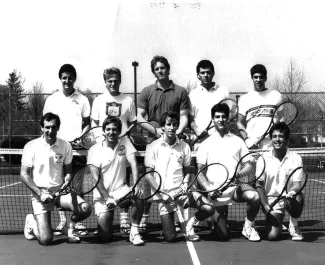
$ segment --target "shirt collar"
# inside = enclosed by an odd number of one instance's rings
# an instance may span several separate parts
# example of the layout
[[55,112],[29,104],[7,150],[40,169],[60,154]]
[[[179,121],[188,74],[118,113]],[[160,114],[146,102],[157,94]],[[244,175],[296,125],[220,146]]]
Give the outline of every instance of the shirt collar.
[[159,140],[160,140],[160,144],[163,145],[167,145],[171,147],[173,147],[181,143],[180,142],[180,141],[178,137],[176,137],[176,140],[174,144],[173,145],[169,145],[163,138],[164,137],[160,137]]
[[[170,80],[171,83],[169,87],[163,91],[174,90],[174,84],[172,80]],[[158,86],[158,81],[156,81],[154,85],[156,90],[164,90]]]
[[51,146],[45,141],[45,139],[44,135],[41,136],[44,146],[50,146],[50,147],[54,146],[59,146],[58,139],[57,137],[56,140],[52,146],[51,144]]
[[218,89],[219,88],[219,84],[218,86],[215,82],[212,83],[214,83],[213,87],[212,87],[208,90],[203,86],[202,85],[201,83],[200,88],[202,90],[211,91],[214,91]]

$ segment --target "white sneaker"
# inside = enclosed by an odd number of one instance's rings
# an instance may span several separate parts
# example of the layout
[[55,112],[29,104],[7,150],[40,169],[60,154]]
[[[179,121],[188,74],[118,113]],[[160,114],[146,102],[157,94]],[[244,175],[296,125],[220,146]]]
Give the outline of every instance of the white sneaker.
[[131,227],[129,223],[128,223],[126,219],[122,219],[124,220],[120,220],[120,232],[125,234],[129,234],[131,229]]
[[130,233],[129,240],[134,246],[142,246],[144,245],[144,241],[142,239],[141,235],[139,233],[135,234],[134,235]]
[[258,232],[256,231],[254,226],[249,226],[245,227],[245,224],[242,231],[242,234],[250,241],[255,242],[260,241],[260,238]]
[[64,233],[67,235],[67,239],[68,243],[80,243],[81,241],[76,232],[75,229],[69,228],[66,227],[66,225],[63,229]]
[[62,221],[60,221],[60,222],[56,228],[54,229],[56,230],[53,234],[57,236],[58,235],[62,235],[63,233],[63,228],[66,224],[66,220]]
[[77,230],[77,233],[82,236],[88,235],[88,232],[85,226],[80,222],[79,222],[75,224],[75,230]]
[[24,231],[24,235],[27,240],[32,240],[36,239],[36,238],[33,232],[33,227],[35,222],[36,222],[33,215],[31,214],[27,214],[29,215],[26,215]]
[[289,225],[289,229],[288,229],[293,241],[301,241],[305,238],[304,237],[301,232],[299,226],[295,226]]

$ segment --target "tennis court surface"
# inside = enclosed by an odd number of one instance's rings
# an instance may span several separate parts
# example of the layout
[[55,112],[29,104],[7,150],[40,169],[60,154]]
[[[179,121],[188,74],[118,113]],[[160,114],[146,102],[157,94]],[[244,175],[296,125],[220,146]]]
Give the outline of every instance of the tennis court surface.
[[[129,241],[127,236],[119,233],[117,221],[114,241],[107,244],[99,244],[92,232],[96,229],[95,215],[83,222],[90,231],[89,235],[83,238],[82,244],[67,244],[64,236],[55,237],[55,245],[48,247],[41,246],[35,241],[27,241],[23,234],[24,223],[26,214],[31,213],[30,191],[20,182],[20,164],[12,165],[5,161],[0,161],[0,243],[1,249],[0,264],[324,264],[325,256],[324,248],[325,238],[325,170],[324,166],[325,156],[325,149],[298,149],[298,153],[303,157],[304,164],[309,174],[309,180],[305,192],[306,199],[304,211],[299,223],[305,237],[305,242],[292,242],[289,233],[285,231],[280,242],[269,242],[263,239],[263,232],[264,216],[260,212],[257,218],[257,228],[262,237],[262,241],[257,243],[248,242],[240,233],[245,215],[245,204],[233,204],[229,210],[229,222],[232,233],[232,239],[228,242],[215,242],[210,234],[209,223],[205,222],[199,224],[197,229],[202,241],[195,243],[185,242],[180,233],[178,242],[172,244],[164,242],[160,232],[160,222],[156,207],[152,207],[149,222],[149,233],[144,236],[147,244],[143,247],[133,247]],[[6,150],[0,149],[1,156],[9,154],[21,155],[21,150]],[[53,229],[59,223],[59,217],[57,212],[52,212],[52,223]],[[88,195],[87,199],[90,203],[93,199]],[[118,211],[115,220],[119,220]],[[73,154],[79,156],[82,152]],[[285,223],[289,220],[286,216]]]

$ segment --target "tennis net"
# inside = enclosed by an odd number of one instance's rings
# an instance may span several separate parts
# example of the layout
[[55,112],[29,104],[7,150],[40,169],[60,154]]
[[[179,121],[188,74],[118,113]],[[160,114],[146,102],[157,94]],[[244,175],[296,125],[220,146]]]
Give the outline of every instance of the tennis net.
[[[0,149],[0,233],[16,233],[22,232],[24,228],[25,216],[30,213],[32,213],[32,209],[30,197],[30,192],[25,185],[21,182],[20,175],[21,166],[20,161],[22,153],[22,149]],[[320,148],[316,149],[294,149],[302,156],[305,167],[309,174],[309,179],[305,191],[305,207],[302,215],[299,219],[299,224],[303,230],[325,230],[325,148]],[[229,209],[228,217],[230,228],[234,230],[241,229],[246,215],[245,211],[246,207],[245,203],[234,203]],[[148,221],[150,230],[160,229],[160,219],[156,204],[152,204]],[[89,230],[96,229],[96,218],[93,213],[87,220],[82,222]],[[59,215],[57,211],[52,211],[52,225],[54,229],[59,222]],[[260,211],[257,217],[256,222],[257,226],[264,226],[265,215]],[[119,219],[119,211],[116,211],[114,223],[118,229]],[[86,155],[87,151],[74,151],[74,156]],[[204,229],[209,226],[208,222],[202,222],[197,226]],[[92,196],[89,195],[84,198],[92,205]],[[139,163],[143,162],[143,151],[139,155]],[[194,213],[195,209],[190,209],[190,215]],[[193,154],[193,168],[194,166],[195,153]],[[11,164],[8,163],[9,159],[9,155],[11,155]],[[67,213],[67,219],[69,220],[71,214]],[[289,221],[286,213],[285,223]]]

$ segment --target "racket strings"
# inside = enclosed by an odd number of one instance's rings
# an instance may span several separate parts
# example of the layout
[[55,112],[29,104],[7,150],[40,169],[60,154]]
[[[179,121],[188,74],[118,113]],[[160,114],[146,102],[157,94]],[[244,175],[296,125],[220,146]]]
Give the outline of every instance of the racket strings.
[[237,182],[242,183],[252,184],[253,183],[259,178],[260,178],[263,173],[265,169],[265,161],[263,157],[260,154],[256,153],[250,153],[248,154],[242,158],[238,165],[238,167],[236,171],[236,178]]
[[235,100],[231,99],[227,99],[223,100],[219,103],[224,103],[228,105],[229,109],[229,113],[228,122],[232,122],[237,116],[238,110],[238,106]]
[[97,184],[99,180],[99,173],[98,169],[94,166],[87,165],[89,166],[84,167],[77,171],[71,182],[70,187],[71,191],[81,195],[84,194],[89,193]]
[[137,145],[145,145],[149,144],[155,140],[156,138],[157,140],[156,133],[155,133],[150,132],[152,131],[156,132],[156,128],[149,123],[146,123],[146,126],[151,128],[150,131],[144,128],[143,128],[138,124],[133,127],[130,131],[129,136],[134,144]]
[[204,168],[200,169],[202,170],[198,173],[197,180],[197,181],[200,187],[205,191],[212,191],[220,188],[227,181],[228,177],[228,171],[226,167],[221,164],[217,163],[216,163],[205,166]]
[[274,114],[273,121],[276,122],[284,122],[289,125],[290,124],[295,120],[298,114],[298,110],[296,106],[292,103],[287,102],[280,105],[277,109]]
[[287,184],[286,188],[286,192],[288,193],[293,190],[294,191],[297,193],[301,192],[305,185],[307,180],[307,175],[306,171],[302,168],[297,168],[299,169],[295,170],[289,178]]

